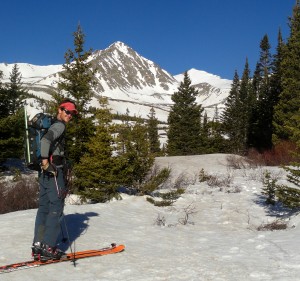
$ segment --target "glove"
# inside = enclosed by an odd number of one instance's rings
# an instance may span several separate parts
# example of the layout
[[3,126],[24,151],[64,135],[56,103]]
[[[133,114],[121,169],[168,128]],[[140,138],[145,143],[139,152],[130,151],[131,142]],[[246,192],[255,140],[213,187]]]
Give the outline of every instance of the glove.
[[43,171],[44,172],[54,176],[58,175],[57,174],[57,169],[55,165],[51,163],[48,162],[47,164],[43,165],[41,165],[41,167]]

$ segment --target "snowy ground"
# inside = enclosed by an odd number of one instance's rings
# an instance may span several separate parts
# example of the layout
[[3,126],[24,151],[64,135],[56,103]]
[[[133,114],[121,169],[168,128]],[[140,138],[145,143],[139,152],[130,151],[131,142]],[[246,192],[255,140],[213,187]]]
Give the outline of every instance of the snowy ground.
[[[186,280],[221,281],[268,280],[295,281],[300,279],[300,248],[299,239],[300,235],[299,216],[294,215],[286,219],[289,229],[273,231],[258,231],[257,227],[275,221],[277,216],[285,216],[283,211],[267,208],[261,195],[262,184],[261,179],[264,170],[269,169],[275,178],[284,178],[284,172],[278,168],[263,167],[234,170],[229,168],[226,159],[227,155],[218,154],[186,157],[168,157],[156,159],[161,166],[169,166],[172,170],[174,178],[180,176],[182,172],[190,178],[193,184],[188,187],[186,193],[171,207],[158,208],[147,202],[144,197],[123,196],[123,200],[110,202],[105,204],[83,205],[67,205],[65,209],[65,217],[73,244],[77,250],[82,250],[106,246],[113,242],[125,244],[126,250],[122,253],[77,261],[76,267],[71,263],[57,264],[0,275],[0,280],[29,281],[33,280],[54,281],[68,280],[77,281],[91,280],[124,281]],[[0,237],[1,241],[0,256],[0,265],[30,259],[30,251],[36,210],[29,210],[0,215]],[[202,168],[209,174],[218,175],[218,179],[230,179],[230,187],[210,187],[205,183],[199,183],[196,176]],[[187,226],[180,223],[185,216],[188,205],[194,213],[189,216]],[[158,220],[165,221],[165,226],[158,226]]]

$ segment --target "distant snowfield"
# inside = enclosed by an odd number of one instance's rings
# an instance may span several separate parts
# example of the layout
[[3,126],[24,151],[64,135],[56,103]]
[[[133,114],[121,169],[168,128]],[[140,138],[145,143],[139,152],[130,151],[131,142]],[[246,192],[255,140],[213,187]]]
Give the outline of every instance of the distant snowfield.
[[[76,261],[76,267],[71,263],[64,263],[10,273],[1,275],[0,280],[28,281],[37,280],[54,281],[68,280],[147,281],[176,280],[231,281],[257,280],[298,281],[300,274],[300,248],[299,239],[300,235],[299,216],[285,217],[289,229],[277,231],[258,231],[257,227],[276,220],[276,215],[284,217],[284,210],[268,209],[261,194],[262,185],[261,178],[264,171],[268,170],[281,182],[285,182],[285,173],[281,168],[259,167],[255,169],[244,169],[234,170],[229,167],[226,154],[213,154],[209,155],[173,157],[162,157],[155,159],[158,166],[171,168],[173,182],[178,177],[184,175],[192,181],[185,193],[172,207],[158,208],[147,202],[145,197],[122,195],[123,200],[91,205],[66,205],[65,216],[71,239],[76,250],[82,250],[102,247],[114,242],[126,245],[126,250],[122,253]],[[0,238],[2,242],[0,249],[0,265],[30,259],[30,247],[32,239],[36,210],[28,210],[0,215]],[[201,169],[212,175],[218,175],[219,179],[231,177],[230,187],[209,187],[206,182],[198,182],[197,175]],[[185,216],[188,207],[195,212],[190,215],[187,226],[179,223]],[[158,226],[158,218],[165,218],[165,226]],[[67,245],[61,247],[66,249]]]
[[[222,89],[230,89],[231,87],[232,81],[227,79],[223,79],[220,77],[216,75],[205,72],[206,71],[198,70],[193,68],[188,71],[188,73],[193,85],[205,82],[209,83],[213,86]],[[181,82],[183,79],[184,75],[183,74],[179,74],[174,76],[177,81]]]
[[[19,70],[19,71],[22,75],[22,82],[31,83],[33,83],[43,78],[56,73],[62,71],[63,68],[62,65],[52,65],[44,66],[34,65],[26,63],[17,63]],[[14,64],[10,64],[0,63],[0,70],[3,71],[3,78],[4,78],[3,82],[9,82],[10,72],[11,74]]]

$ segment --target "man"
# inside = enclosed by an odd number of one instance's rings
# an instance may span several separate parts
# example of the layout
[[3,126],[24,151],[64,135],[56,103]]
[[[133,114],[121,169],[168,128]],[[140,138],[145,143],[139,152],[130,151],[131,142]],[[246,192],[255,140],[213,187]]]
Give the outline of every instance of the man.
[[78,114],[75,103],[70,100],[64,100],[59,106],[57,115],[57,119],[51,126],[41,141],[41,155],[42,159],[41,166],[41,172],[39,172],[39,182],[40,188],[39,201],[39,205],[36,217],[33,243],[32,248],[32,254],[35,260],[46,261],[52,259],[60,259],[65,253],[57,248],[57,240],[61,230],[60,225],[60,220],[63,214],[64,204],[64,200],[67,193],[67,189],[64,177],[64,169],[66,162],[64,151],[65,137],[65,132],[66,124],[72,119],[73,115]]

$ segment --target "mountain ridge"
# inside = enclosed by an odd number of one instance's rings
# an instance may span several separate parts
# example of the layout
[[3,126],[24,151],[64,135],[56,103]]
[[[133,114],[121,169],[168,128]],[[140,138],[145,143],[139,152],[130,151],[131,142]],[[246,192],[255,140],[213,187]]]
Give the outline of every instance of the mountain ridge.
[[[97,96],[103,95],[107,97],[111,108],[114,113],[124,114],[129,111],[131,115],[141,116],[146,119],[152,105],[156,112],[156,117],[161,121],[166,122],[169,110],[173,103],[171,98],[173,93],[177,90],[179,85],[183,78],[183,73],[173,76],[154,62],[142,56],[124,43],[118,40],[103,50],[97,50],[92,53],[88,60],[96,70],[95,79],[97,84],[93,89],[95,96],[91,104],[98,107]],[[188,72],[192,84],[199,92],[196,102],[202,105],[206,111],[209,118],[213,118],[216,112],[223,109],[225,100],[229,93],[231,84],[231,80],[223,79],[216,75],[192,68]],[[41,66],[24,63],[17,63],[19,70],[22,75],[22,83],[28,88],[30,93],[47,100],[51,99],[51,92],[56,89],[59,78],[59,72],[63,70],[63,65],[55,65]],[[14,64],[10,64],[0,63],[0,71],[3,71],[3,78],[2,82],[8,82],[11,71]]]

